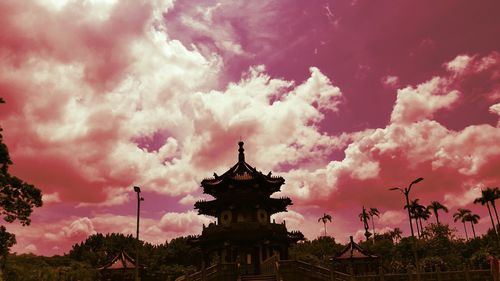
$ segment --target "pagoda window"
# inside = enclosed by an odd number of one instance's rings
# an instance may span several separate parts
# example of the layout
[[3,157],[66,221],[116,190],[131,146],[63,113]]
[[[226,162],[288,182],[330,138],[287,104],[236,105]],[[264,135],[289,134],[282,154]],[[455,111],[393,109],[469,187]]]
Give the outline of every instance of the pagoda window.
[[225,225],[227,225],[231,223],[232,221],[232,212],[228,210],[224,211],[223,211],[220,216],[220,224]]

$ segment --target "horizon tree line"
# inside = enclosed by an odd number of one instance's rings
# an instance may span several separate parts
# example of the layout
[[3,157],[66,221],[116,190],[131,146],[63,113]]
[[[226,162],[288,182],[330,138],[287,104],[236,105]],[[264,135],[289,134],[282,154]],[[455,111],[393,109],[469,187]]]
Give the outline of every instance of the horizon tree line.
[[[425,206],[419,203],[419,199],[417,198],[410,201],[410,205],[405,205],[403,209],[409,209],[410,217],[410,223],[416,225],[417,234],[419,238],[425,236],[424,227],[422,221],[427,221],[433,214],[437,225],[441,225],[439,213],[442,212],[448,213],[449,209],[444,205],[438,201],[431,201],[429,205]],[[500,228],[500,222],[497,211],[495,201],[500,198],[500,189],[497,187],[488,187],[481,190],[481,196],[477,198],[472,202],[475,204],[480,204],[487,207],[492,226],[493,231],[498,238],[498,232]],[[458,208],[452,216],[454,222],[461,222],[464,228],[464,232],[466,240],[470,240],[469,239],[466,223],[470,223],[470,227],[472,231],[473,239],[477,238],[475,226],[479,222],[480,216],[474,213],[469,209],[463,208]],[[358,216],[364,227],[366,240],[373,234],[373,243],[375,243],[375,224],[374,217],[380,217],[380,212],[377,208],[371,207],[367,211],[363,205],[362,211]],[[324,236],[327,236],[326,225],[327,222],[332,222],[332,216],[324,212],[322,217],[318,218],[318,222],[322,222],[324,226]],[[372,224],[372,233],[369,232],[368,226],[370,219]],[[400,236],[402,234],[401,230],[397,228]],[[497,222],[494,220],[493,213]]]

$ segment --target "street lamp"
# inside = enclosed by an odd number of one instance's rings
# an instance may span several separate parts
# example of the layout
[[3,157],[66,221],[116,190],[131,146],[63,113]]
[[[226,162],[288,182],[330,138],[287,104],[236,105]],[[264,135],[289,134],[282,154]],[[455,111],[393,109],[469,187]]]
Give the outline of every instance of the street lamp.
[[423,180],[423,179],[424,178],[420,177],[412,181],[408,187],[403,189],[401,188],[395,187],[397,188],[391,188],[388,190],[397,190],[401,191],[404,195],[405,197],[408,214],[409,217],[410,227],[412,238],[416,238],[414,236],[414,232],[412,224],[411,217],[409,198],[409,194],[413,185]]
[[134,186],[134,190],[137,194],[137,220],[136,239],[136,259],[135,264],[136,262],[135,269],[135,280],[138,281],[140,280],[139,273],[139,227],[140,207],[140,202],[145,200],[140,196],[141,190],[139,186]]

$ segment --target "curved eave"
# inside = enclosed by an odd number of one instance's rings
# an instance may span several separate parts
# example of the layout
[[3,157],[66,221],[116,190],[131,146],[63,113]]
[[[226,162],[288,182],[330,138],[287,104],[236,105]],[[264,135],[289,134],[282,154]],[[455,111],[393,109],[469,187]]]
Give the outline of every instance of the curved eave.
[[238,162],[220,176],[215,175],[211,178],[206,178],[201,181],[202,186],[216,186],[221,184],[224,180],[229,179],[239,181],[260,180],[264,180],[270,184],[283,184],[285,181],[283,177],[277,176],[272,176],[271,173],[265,175],[261,172],[256,169],[245,162]]
[[287,206],[292,205],[293,205],[291,199],[286,197],[282,197],[284,198],[270,198],[270,200],[268,204],[268,208],[271,214],[273,214],[281,212],[287,212]]
[[215,200],[211,200],[213,201],[196,201],[194,205],[195,209],[198,209],[198,214],[203,215],[207,215],[215,217],[217,217],[219,209],[219,203]]

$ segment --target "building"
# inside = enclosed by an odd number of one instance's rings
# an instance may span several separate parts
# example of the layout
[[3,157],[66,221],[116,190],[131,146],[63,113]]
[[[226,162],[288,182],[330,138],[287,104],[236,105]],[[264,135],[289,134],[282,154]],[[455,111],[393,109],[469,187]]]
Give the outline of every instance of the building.
[[102,267],[98,268],[101,274],[103,280],[116,280],[125,281],[130,280],[130,281],[134,280],[135,276],[135,272],[136,264],[134,259],[129,256],[126,252],[122,251],[115,256],[112,260]]
[[356,243],[354,241],[352,236],[350,236],[350,241],[338,255],[332,259],[333,263],[333,268],[337,271],[346,273],[350,273],[356,275],[362,275],[372,273],[377,273],[379,269],[379,260],[378,256],[372,255],[367,252],[363,249]]
[[277,224],[269,218],[274,214],[287,211],[287,206],[292,204],[291,200],[285,197],[277,198],[271,198],[272,194],[279,191],[285,180],[278,176],[273,176],[271,172],[264,174],[248,164],[245,160],[243,142],[239,142],[238,162],[228,170],[220,176],[214,173],[214,177],[202,180],[201,185],[205,194],[211,195],[214,199],[210,201],[199,201],[194,204],[200,214],[216,217],[216,222],[204,227],[201,235],[194,241],[201,249],[203,254],[204,266],[208,266],[212,264],[238,264],[241,274],[261,274],[261,263],[270,257],[276,256],[280,259],[288,259],[288,245],[304,237],[300,232],[288,232],[285,223]]

